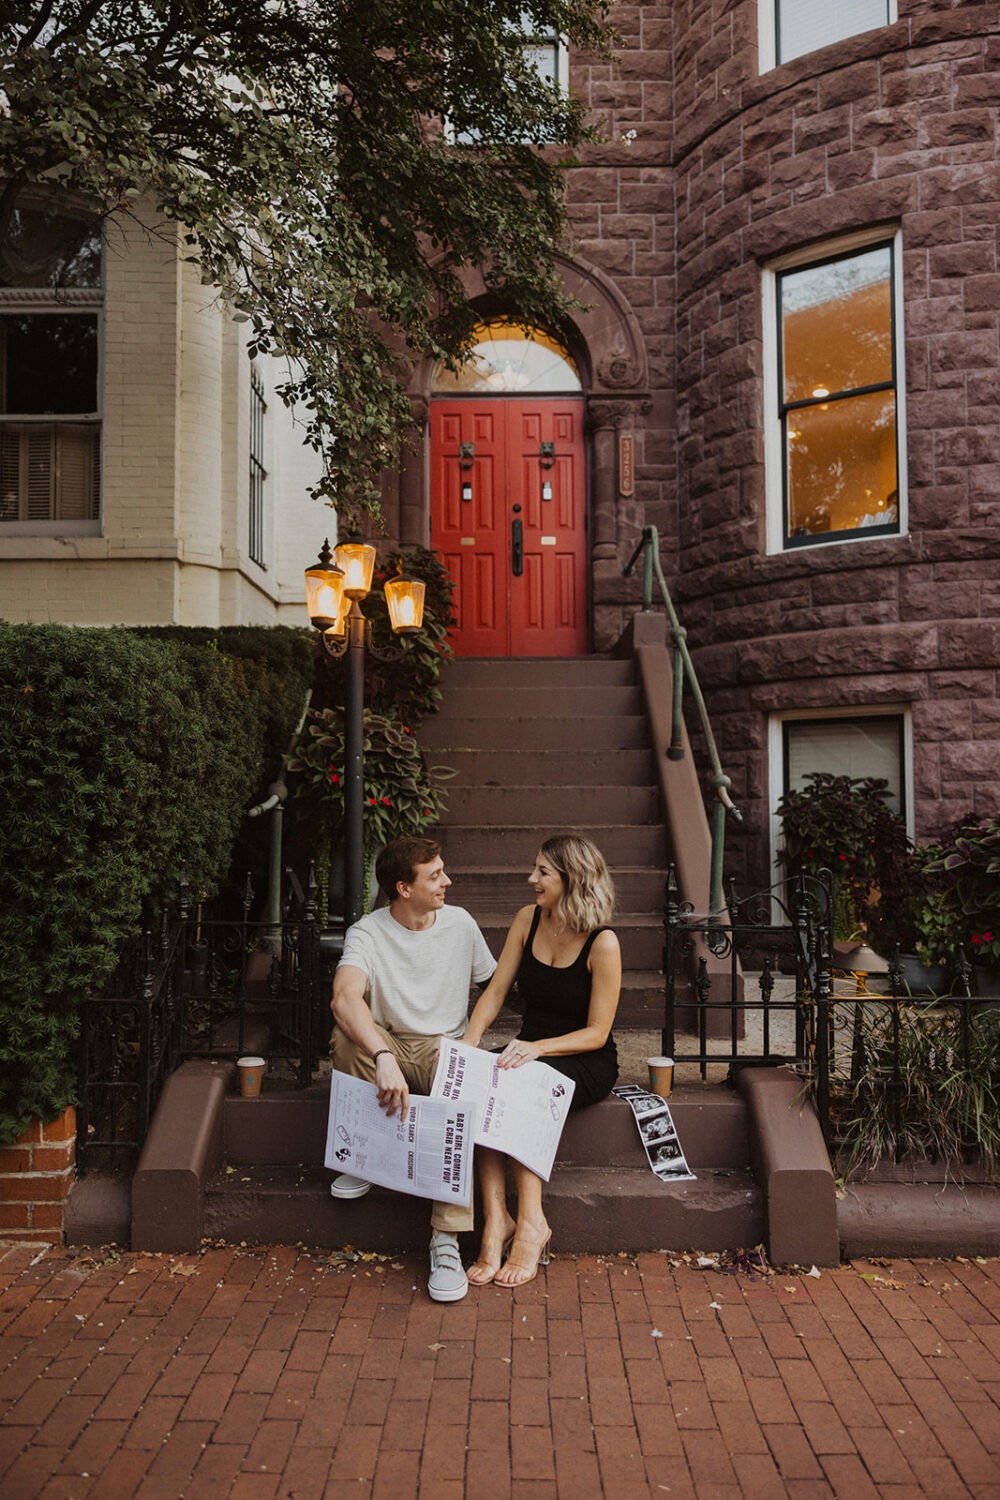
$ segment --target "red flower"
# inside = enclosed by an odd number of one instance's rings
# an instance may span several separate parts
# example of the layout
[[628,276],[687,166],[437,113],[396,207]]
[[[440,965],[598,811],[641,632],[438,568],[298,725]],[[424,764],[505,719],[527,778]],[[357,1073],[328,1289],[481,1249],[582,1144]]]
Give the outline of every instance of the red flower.
[[382,804],[387,807],[391,807],[391,800],[387,797],[382,797]]
[[838,855],[838,859],[843,862],[847,861],[847,856],[842,853]]
[[339,785],[340,779],[338,772],[331,768],[330,773],[330,780],[333,785]]
[[974,946],[978,946],[982,944],[984,940],[983,936],[975,933],[971,935],[971,944]]
[[424,815],[428,817],[432,815],[430,809],[426,808],[422,810]]
[[378,799],[374,797],[370,797],[368,800],[370,805],[374,806],[378,806]]

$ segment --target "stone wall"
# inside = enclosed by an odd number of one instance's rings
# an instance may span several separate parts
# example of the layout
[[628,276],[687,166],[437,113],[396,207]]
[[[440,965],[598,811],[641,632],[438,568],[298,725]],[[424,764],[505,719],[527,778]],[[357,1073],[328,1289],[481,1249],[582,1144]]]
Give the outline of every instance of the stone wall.
[[[640,452],[636,505],[619,526],[620,562],[643,522],[657,523],[727,770],[746,820],[745,832],[730,839],[731,868],[755,881],[768,879],[768,718],[789,711],[897,706],[913,713],[915,834],[929,838],[967,810],[996,810],[995,770],[1000,716],[1000,161],[997,104],[1000,94],[1000,33],[995,5],[900,1],[898,22],[758,74],[756,0],[683,0],[674,6],[615,7],[623,40],[617,65],[579,66],[578,79],[609,138],[571,177],[580,249],[611,273],[633,303],[649,343],[653,403]],[[878,225],[901,232],[909,517],[905,535],[822,545],[768,556],[765,522],[763,269],[773,258]],[[630,609],[628,586],[620,583],[601,602]]]

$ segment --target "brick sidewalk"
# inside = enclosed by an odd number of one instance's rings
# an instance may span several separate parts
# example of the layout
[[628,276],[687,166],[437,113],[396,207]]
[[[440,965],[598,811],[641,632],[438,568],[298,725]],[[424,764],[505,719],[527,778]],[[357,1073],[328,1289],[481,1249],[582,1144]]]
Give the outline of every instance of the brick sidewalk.
[[427,1300],[422,1258],[343,1260],[289,1248],[208,1247],[201,1255],[79,1254],[0,1248],[0,1492],[6,1500],[251,1498],[281,1499],[506,1500],[662,1500],[794,1497],[1000,1497],[1000,1260],[855,1263],[820,1275],[727,1273],[658,1254],[627,1258],[557,1258],[536,1282],[514,1294],[488,1287],[444,1308]]

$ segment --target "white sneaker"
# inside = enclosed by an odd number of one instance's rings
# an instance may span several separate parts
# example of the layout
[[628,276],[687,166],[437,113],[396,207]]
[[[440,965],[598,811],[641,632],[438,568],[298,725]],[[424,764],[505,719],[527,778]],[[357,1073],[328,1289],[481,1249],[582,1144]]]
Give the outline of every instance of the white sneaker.
[[365,1195],[370,1189],[372,1183],[345,1173],[336,1176],[331,1183],[330,1192],[333,1197],[343,1199],[354,1199]]
[[468,1280],[462,1264],[457,1238],[453,1235],[443,1232],[435,1232],[430,1243],[430,1274],[428,1282],[428,1292],[432,1300],[439,1302],[452,1302],[460,1300],[467,1294]]

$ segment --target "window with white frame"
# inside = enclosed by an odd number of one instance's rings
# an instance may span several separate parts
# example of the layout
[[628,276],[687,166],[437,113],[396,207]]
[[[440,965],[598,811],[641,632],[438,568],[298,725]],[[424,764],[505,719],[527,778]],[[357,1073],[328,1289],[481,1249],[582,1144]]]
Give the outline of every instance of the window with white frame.
[[15,207],[0,246],[0,523],[85,522],[98,519],[100,507],[100,338],[103,301],[100,233],[93,222],[59,212],[44,204]]
[[761,72],[836,42],[894,22],[897,18],[897,0],[759,0],[759,44]]
[[809,773],[824,772],[839,776],[883,778],[890,792],[886,805],[901,816],[913,836],[912,751],[912,726],[909,710],[895,706],[881,710],[860,708],[820,713],[806,711],[773,716],[769,725],[770,806],[772,811],[771,843],[772,862],[779,874],[776,862],[780,841],[780,821],[775,810],[785,792],[802,788]]
[[[521,51],[528,65],[536,72],[543,82],[558,89],[564,95],[569,92],[569,56],[565,41],[555,29],[537,31],[530,13],[522,11],[519,28],[525,39]],[[458,145],[481,143],[487,136],[486,130],[461,120],[462,110],[456,105],[445,125],[447,136]],[[545,140],[536,140],[534,144],[552,143],[547,136]],[[472,115],[477,112],[473,106]]]
[[568,50],[556,30],[537,33],[533,31],[531,19],[527,13],[522,13],[522,26],[527,38],[523,50],[525,56],[542,79],[551,84],[556,85],[565,93],[568,89]]
[[903,369],[899,234],[883,232],[875,237],[861,237],[770,266],[764,274],[765,400],[769,552],[900,532],[905,499],[903,448],[904,395],[897,373]]

